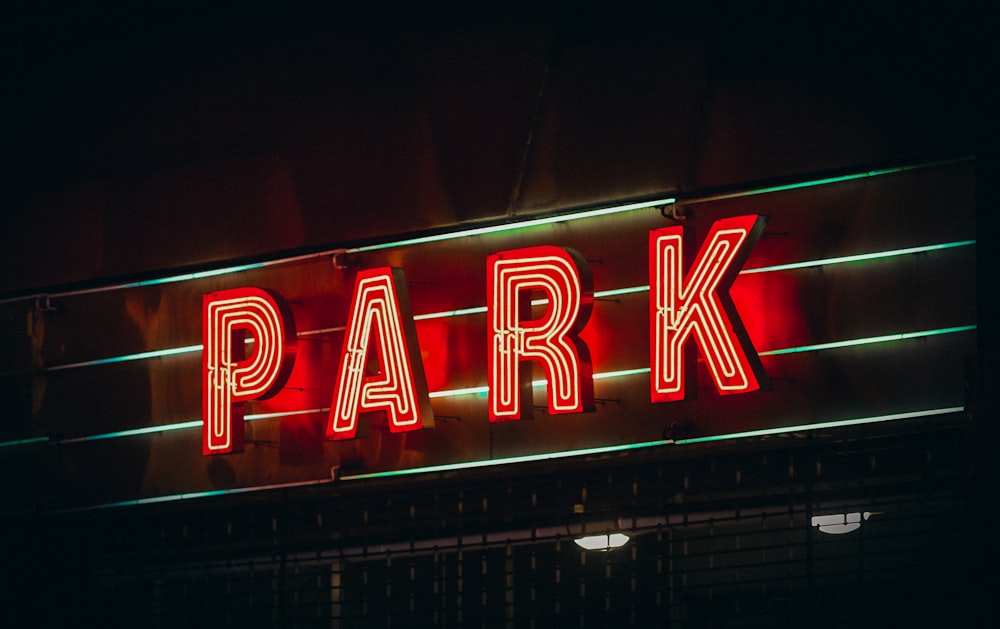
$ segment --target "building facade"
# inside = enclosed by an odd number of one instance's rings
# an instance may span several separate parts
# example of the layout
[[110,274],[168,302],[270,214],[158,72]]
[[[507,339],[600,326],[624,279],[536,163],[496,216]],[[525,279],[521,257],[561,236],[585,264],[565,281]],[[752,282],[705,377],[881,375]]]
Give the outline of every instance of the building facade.
[[973,621],[988,609],[992,536],[993,345],[984,264],[982,127],[974,115],[973,27],[958,14],[807,15],[655,10],[538,10],[487,17],[418,14],[211,15],[195,23],[165,15],[126,36],[107,25],[87,35],[68,18],[40,18],[64,44],[33,49],[31,31],[17,40],[27,59],[12,82],[21,91],[0,294],[4,346],[0,382],[9,404],[0,427],[0,463],[7,479],[2,513],[8,617],[40,625],[385,626],[861,626]]

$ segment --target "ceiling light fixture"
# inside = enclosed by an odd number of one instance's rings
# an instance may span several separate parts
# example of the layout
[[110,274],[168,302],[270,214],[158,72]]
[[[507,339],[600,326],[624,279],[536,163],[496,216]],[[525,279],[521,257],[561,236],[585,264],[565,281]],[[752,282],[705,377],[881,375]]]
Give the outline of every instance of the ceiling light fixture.
[[820,532],[828,534],[839,535],[849,533],[859,529],[863,521],[868,520],[872,514],[867,512],[858,512],[834,514],[819,516],[813,516],[811,519],[812,526],[816,526]]
[[615,534],[587,536],[575,539],[574,541],[577,545],[586,550],[598,550],[604,552],[621,547],[629,541],[629,536],[621,533],[613,533]]

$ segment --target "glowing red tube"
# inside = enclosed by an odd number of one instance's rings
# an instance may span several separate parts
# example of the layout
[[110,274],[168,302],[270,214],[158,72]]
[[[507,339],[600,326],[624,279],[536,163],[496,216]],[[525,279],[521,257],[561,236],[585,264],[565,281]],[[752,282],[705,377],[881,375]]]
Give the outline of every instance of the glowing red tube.
[[653,230],[649,234],[651,395],[653,403],[673,401],[685,398],[685,372],[693,368],[692,353],[684,354],[685,343],[693,336],[703,356],[720,394],[746,393],[768,385],[767,378],[727,291],[763,230],[767,218],[757,215],[746,215],[716,221],[685,277],[683,266],[683,227],[677,226]]
[[[356,438],[359,428],[359,415],[383,410],[387,414],[390,431],[397,432],[433,427],[434,423],[422,362],[419,356],[416,333],[402,269],[384,267],[359,272],[356,278],[338,375],[338,379],[326,433],[328,439],[337,440]],[[369,350],[372,346],[377,353],[379,372],[373,374],[368,372]],[[411,350],[418,350],[416,360],[411,359]]]
[[[578,334],[588,320],[593,302],[593,287],[589,268],[580,254],[572,250],[553,246],[538,246],[492,254],[488,259],[489,379],[489,420],[493,422],[519,419],[530,416],[532,406],[530,398],[531,374],[530,369],[521,369],[522,361],[538,361],[544,368],[547,380],[548,412],[552,414],[573,413],[594,409],[592,370],[589,350]],[[538,319],[531,319],[531,299],[533,290],[541,293],[547,300],[546,312]]]
[[[244,437],[243,422],[244,402],[253,399],[264,399],[275,395],[287,380],[293,365],[296,346],[294,323],[291,312],[278,294],[263,289],[247,287],[206,294],[203,298],[203,454],[208,455],[242,451]],[[248,332],[254,340],[252,356],[246,357],[246,340]]]

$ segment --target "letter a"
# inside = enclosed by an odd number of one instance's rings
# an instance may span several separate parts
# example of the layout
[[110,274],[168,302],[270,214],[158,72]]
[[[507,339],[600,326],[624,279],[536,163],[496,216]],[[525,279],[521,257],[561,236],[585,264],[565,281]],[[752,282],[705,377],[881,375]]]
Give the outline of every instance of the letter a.
[[678,226],[652,230],[649,235],[650,305],[651,395],[653,402],[675,401],[685,398],[685,370],[694,367],[692,360],[685,360],[684,346],[693,335],[720,394],[745,393],[769,386],[769,382],[727,291],[763,230],[767,218],[756,215],[746,215],[716,221],[686,276],[683,267],[683,228]]
[[[338,375],[338,381],[326,433],[328,440],[355,439],[359,430],[359,414],[380,411],[387,412],[390,431],[397,432],[433,427],[434,420],[422,364],[419,358],[411,361],[411,350],[419,347],[402,269],[384,267],[359,272],[357,276]],[[368,373],[369,349],[373,346],[378,358],[378,373]]]

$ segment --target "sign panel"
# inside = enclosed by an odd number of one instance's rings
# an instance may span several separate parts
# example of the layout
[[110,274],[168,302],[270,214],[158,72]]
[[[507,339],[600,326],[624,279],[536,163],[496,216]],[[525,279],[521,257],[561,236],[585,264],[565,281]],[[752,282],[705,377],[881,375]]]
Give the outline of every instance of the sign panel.
[[654,204],[631,204],[551,218],[396,237],[315,254],[52,297],[48,303],[4,303],[8,321],[29,322],[31,360],[23,364],[4,353],[1,369],[30,396],[25,421],[4,424],[0,452],[21,452],[38,442],[58,447],[58,459],[19,457],[18,469],[31,478],[52,479],[45,492],[62,505],[105,503],[379,474],[616,448],[797,431],[961,412],[964,402],[963,362],[976,345],[974,172],[962,164],[749,193],[686,206],[677,221]]

